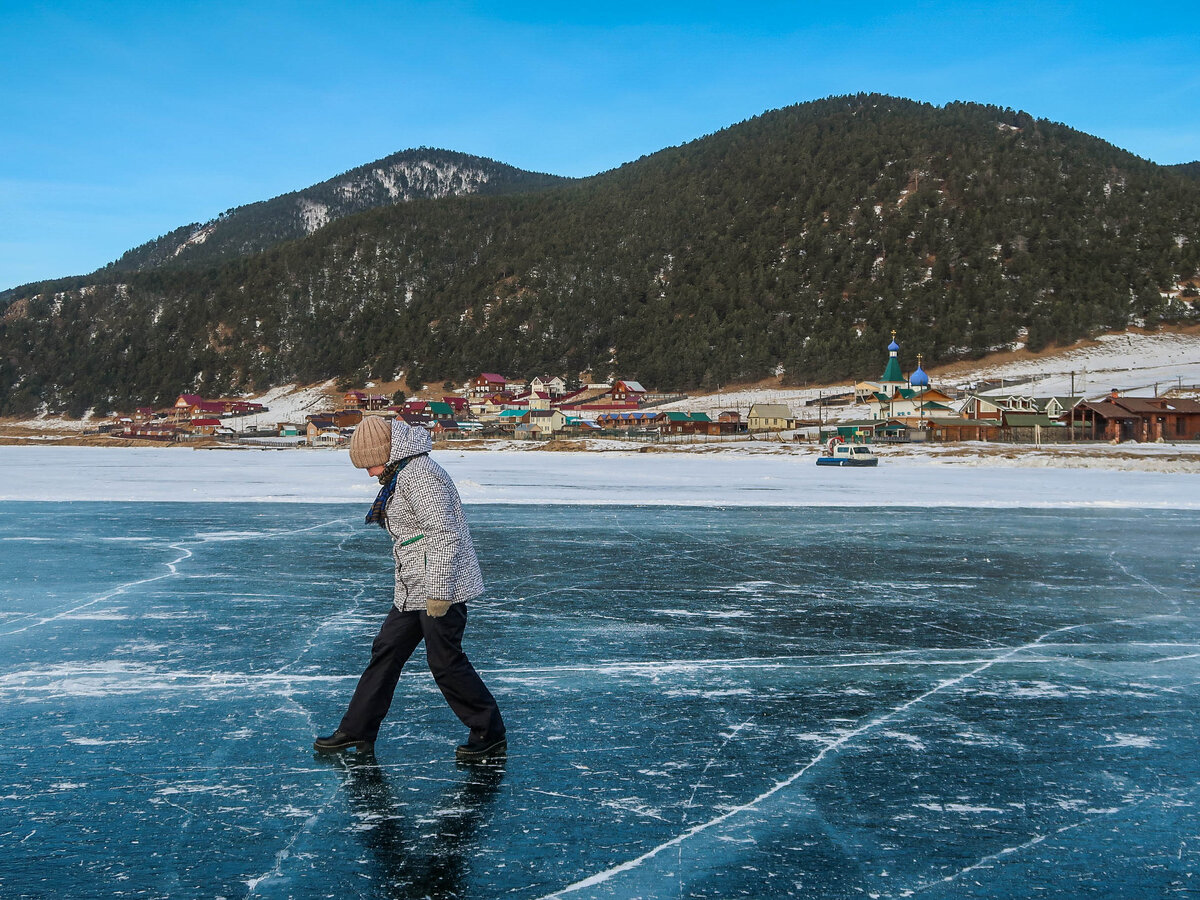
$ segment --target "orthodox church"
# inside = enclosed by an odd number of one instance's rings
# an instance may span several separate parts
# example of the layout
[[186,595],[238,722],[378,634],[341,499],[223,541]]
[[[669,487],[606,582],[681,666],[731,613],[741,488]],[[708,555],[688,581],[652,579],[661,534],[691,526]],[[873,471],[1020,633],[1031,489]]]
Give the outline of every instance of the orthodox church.
[[929,376],[923,369],[919,354],[917,367],[906,379],[902,373],[898,357],[900,347],[895,338],[896,332],[892,331],[892,342],[888,345],[889,358],[882,377],[865,398],[874,419],[943,417],[957,415],[951,406],[953,398],[931,385]]

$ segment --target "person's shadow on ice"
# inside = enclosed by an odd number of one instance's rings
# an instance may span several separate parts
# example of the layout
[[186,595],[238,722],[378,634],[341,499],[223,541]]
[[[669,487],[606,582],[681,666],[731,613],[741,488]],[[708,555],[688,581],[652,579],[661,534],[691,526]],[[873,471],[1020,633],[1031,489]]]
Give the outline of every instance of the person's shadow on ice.
[[449,898],[465,896],[475,833],[496,796],[505,773],[504,757],[484,765],[459,766],[459,779],[444,790],[429,807],[417,812],[396,800],[391,777],[370,752],[350,756],[318,757],[322,762],[333,763],[342,774],[349,807],[359,821],[358,836],[369,853],[373,869],[372,878],[378,896]]

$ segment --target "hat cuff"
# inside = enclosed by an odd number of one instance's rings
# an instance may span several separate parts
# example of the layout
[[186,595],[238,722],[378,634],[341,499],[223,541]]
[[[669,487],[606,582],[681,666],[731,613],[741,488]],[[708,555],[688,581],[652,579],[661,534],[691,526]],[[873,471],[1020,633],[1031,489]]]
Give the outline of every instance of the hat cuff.
[[388,456],[387,452],[373,453],[370,451],[374,448],[357,449],[359,448],[351,448],[350,453],[350,461],[356,468],[367,469],[381,465],[386,465],[388,461]]

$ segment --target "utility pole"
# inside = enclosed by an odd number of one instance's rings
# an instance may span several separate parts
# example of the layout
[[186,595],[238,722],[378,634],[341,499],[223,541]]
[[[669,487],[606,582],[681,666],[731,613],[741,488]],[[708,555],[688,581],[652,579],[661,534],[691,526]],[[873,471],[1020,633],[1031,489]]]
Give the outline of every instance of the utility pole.
[[1069,429],[1069,441],[1073,443],[1075,434],[1074,427],[1075,395],[1075,372],[1073,369],[1070,373],[1071,382],[1070,393],[1071,408],[1070,410]]
[[[925,414],[925,402],[919,394],[917,397],[919,404],[919,411],[922,427]],[[918,364],[918,369],[922,368],[923,354],[917,354]],[[927,387],[921,391],[923,395],[926,391]]]

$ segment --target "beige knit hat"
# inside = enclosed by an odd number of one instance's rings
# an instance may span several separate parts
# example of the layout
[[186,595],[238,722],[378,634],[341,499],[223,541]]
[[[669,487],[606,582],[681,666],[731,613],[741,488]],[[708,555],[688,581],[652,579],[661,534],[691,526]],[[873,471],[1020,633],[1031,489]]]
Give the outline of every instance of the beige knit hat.
[[379,416],[366,416],[355,429],[349,443],[350,460],[355,467],[366,469],[380,465],[385,465],[389,462],[391,449],[391,429],[389,421]]

